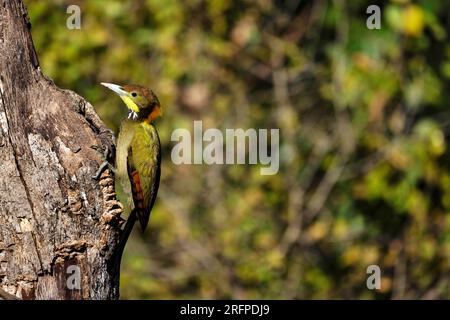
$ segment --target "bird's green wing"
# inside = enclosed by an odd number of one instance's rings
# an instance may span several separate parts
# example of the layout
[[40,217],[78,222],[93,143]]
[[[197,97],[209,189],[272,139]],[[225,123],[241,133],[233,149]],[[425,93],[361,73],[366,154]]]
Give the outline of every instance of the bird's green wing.
[[128,173],[132,188],[133,199],[138,218],[143,232],[148,224],[149,217],[157,195],[160,180],[161,154],[160,140],[157,131],[153,125],[146,123],[139,123],[135,129],[134,135],[129,149],[128,158]]

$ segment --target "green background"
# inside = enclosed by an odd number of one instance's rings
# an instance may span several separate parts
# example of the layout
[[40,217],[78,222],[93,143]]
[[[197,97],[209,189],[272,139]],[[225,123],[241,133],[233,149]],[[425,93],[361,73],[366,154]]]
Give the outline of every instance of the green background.
[[[91,102],[105,123],[116,132],[127,111],[116,95],[98,84],[102,82],[144,84],[156,91],[164,110],[164,116],[156,122],[163,148],[162,176],[160,190],[147,232],[143,236],[135,231],[125,253],[121,282],[121,299],[210,298],[335,299],[450,298],[450,176],[448,140],[450,124],[449,95],[450,63],[450,6],[448,1],[381,1],[381,30],[368,30],[366,8],[374,1],[215,0],[57,1],[25,0],[32,23],[32,34],[43,71],[60,87],[73,90]],[[275,176],[261,176],[258,165],[174,165],[170,159],[172,131],[178,128],[192,130],[193,120],[203,120],[203,128],[280,128],[280,172]],[[379,264],[382,273],[381,290],[369,290],[366,286],[366,267]],[[70,30],[66,27],[67,7],[75,3],[81,7],[81,30]]]

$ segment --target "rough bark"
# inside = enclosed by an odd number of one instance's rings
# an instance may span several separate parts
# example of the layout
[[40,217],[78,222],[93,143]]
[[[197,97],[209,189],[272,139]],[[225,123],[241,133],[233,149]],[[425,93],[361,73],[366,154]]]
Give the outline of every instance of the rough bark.
[[[113,178],[107,169],[98,181],[91,178],[102,161],[101,155],[90,146],[113,147],[112,137],[89,103],[73,92],[59,89],[41,72],[30,34],[30,25],[25,7],[21,0],[0,0],[0,294],[0,298],[8,298],[8,293],[22,299],[118,299],[118,267],[111,265],[111,257],[117,246],[122,208],[115,198]],[[80,289],[76,288],[76,269],[67,268],[75,264],[81,272]]]

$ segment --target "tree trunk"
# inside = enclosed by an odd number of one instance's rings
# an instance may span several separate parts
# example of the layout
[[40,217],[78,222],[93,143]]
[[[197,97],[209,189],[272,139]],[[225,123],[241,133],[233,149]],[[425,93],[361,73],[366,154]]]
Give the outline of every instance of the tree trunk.
[[49,80],[41,72],[30,34],[30,25],[25,7],[21,0],[0,0],[0,298],[43,299],[117,299],[119,294],[118,266],[113,264],[111,258],[117,247],[122,208],[115,198],[113,177],[109,170],[105,170],[98,181],[92,178],[102,160],[101,155],[90,146],[108,147],[113,151],[113,140],[111,134],[103,124],[90,104],[73,92],[59,89]]

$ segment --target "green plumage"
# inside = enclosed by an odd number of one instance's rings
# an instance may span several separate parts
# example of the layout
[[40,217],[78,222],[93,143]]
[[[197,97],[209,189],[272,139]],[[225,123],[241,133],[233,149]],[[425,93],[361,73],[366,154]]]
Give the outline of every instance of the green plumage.
[[125,244],[137,217],[143,232],[146,228],[159,186],[161,159],[161,150],[159,137],[156,128],[150,123],[163,113],[158,98],[151,89],[138,85],[120,85],[102,82],[101,84],[118,94],[128,108],[128,120],[122,122],[117,142],[116,157],[116,175],[125,193],[132,195],[134,207],[124,228],[121,242]]
[[[142,229],[144,231],[148,223],[149,218],[156,196],[158,189],[160,177],[161,150],[159,137],[155,127],[151,124],[144,121],[140,121],[124,120],[121,125],[120,132],[118,137],[116,158],[117,176],[125,192],[132,194],[134,207]],[[136,171],[139,178],[140,186],[136,186]]]

